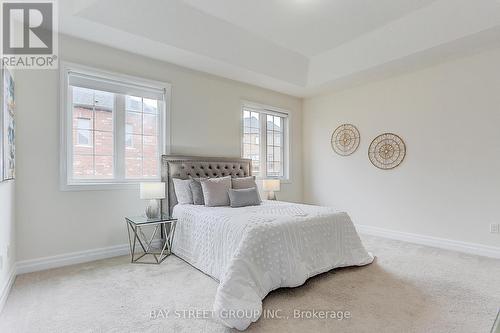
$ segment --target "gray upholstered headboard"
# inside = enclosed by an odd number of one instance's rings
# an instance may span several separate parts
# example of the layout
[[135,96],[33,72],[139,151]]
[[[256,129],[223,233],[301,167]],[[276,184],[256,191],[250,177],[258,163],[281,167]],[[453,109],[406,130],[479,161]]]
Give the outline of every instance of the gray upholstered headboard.
[[162,182],[166,182],[166,198],[163,202],[162,208],[164,213],[171,213],[173,208],[177,203],[172,178],[176,178],[187,179],[191,177],[195,178],[202,177],[217,177],[232,176],[233,178],[244,177],[252,175],[251,159],[236,158],[218,157],[181,156],[178,155],[162,155]]

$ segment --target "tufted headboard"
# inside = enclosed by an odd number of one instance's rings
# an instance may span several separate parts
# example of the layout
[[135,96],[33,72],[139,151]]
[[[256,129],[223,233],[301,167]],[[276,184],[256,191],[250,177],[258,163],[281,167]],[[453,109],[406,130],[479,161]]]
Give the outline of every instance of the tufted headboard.
[[166,182],[166,198],[163,203],[162,208],[164,213],[172,213],[173,207],[177,204],[177,200],[174,189],[172,178],[176,178],[187,179],[191,177],[195,178],[202,177],[218,177],[231,176],[234,178],[250,176],[252,174],[251,159],[236,158],[218,157],[178,156],[180,155],[162,155],[162,182]]

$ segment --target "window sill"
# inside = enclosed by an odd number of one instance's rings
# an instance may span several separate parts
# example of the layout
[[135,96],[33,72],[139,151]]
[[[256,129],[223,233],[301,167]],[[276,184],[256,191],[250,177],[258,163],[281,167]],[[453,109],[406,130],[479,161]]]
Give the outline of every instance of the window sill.
[[289,178],[277,178],[269,177],[265,178],[259,177],[255,177],[256,181],[262,181],[266,179],[276,179],[280,180],[280,183],[283,184],[291,184],[294,182]]
[[139,186],[140,182],[138,180],[137,182],[123,183],[89,183],[65,184],[61,184],[60,191],[100,191],[123,190],[139,190]]

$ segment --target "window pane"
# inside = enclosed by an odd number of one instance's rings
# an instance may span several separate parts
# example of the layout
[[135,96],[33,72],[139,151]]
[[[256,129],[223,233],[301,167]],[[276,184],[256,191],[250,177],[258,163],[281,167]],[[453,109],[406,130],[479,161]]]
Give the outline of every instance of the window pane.
[[92,145],[93,147],[93,131],[76,129],[78,130],[74,130],[73,142],[75,147],[74,148],[75,152],[78,153],[92,154],[93,150]]
[[268,146],[272,146],[274,141],[274,132],[270,131],[267,131],[267,144]]
[[133,147],[133,134],[132,136],[133,130],[133,124],[127,123],[125,127],[126,138],[125,139],[125,146],[128,147]]
[[282,131],[282,119],[284,118],[275,116],[274,119],[274,130],[278,131]]
[[126,124],[131,125],[129,126],[130,132],[127,128],[125,133],[142,134],[142,115],[139,113],[131,112],[127,112],[126,115]]
[[282,144],[282,138],[283,134],[282,133],[278,133],[274,132],[273,141],[273,145],[276,146],[281,146]]
[[94,163],[92,155],[78,155],[74,154],[73,157],[73,178],[77,179],[94,178]]
[[266,115],[267,126],[267,130],[272,130],[273,128],[272,124],[273,120],[273,116],[269,115]]
[[142,176],[142,158],[138,158],[130,157],[132,158],[127,157],[125,161],[126,167],[126,177],[129,178],[141,178]]
[[89,106],[93,107],[94,101],[94,91],[90,89],[83,88],[77,87],[72,87],[73,103],[74,105],[85,106]]
[[95,131],[95,149],[94,151],[95,155],[113,155],[113,133],[111,132],[105,132]]
[[143,173],[142,177],[145,178],[157,177],[159,175],[158,168],[158,163],[157,159],[145,159],[143,162]]
[[130,135],[132,139],[132,143],[130,147],[126,147],[126,153],[125,151],[126,158],[142,158],[143,153],[142,150],[143,140],[143,136],[141,135],[137,135],[134,134]]
[[279,147],[274,147],[273,150],[273,158],[274,156],[273,160],[276,161],[281,161],[281,148]]
[[113,130],[113,115],[111,110],[96,109],[95,112],[95,129],[101,131],[105,131],[112,132]]
[[254,175],[258,175],[260,170],[260,126],[259,119],[260,115],[256,112],[251,112],[246,110],[242,112],[243,120],[243,148],[242,155],[244,158],[248,158],[252,159],[252,172]]
[[95,97],[95,107],[96,109],[107,110],[112,110],[114,106],[114,94],[112,93],[101,91],[95,90],[94,99]]
[[80,129],[91,130],[92,128],[92,126],[91,119],[87,118],[77,118],[77,128]]
[[157,137],[153,136],[144,136],[143,139],[143,155],[144,159],[152,159],[157,160],[158,148]]
[[243,157],[246,158],[250,158],[250,144],[243,144]]
[[156,136],[158,131],[157,132],[158,124],[158,115],[152,114],[144,114],[143,117],[143,134],[146,135],[152,135]]
[[142,98],[133,96],[126,96],[126,109],[129,111],[142,112]]
[[72,178],[79,179],[113,178],[113,147],[114,143],[113,134],[113,116],[115,95],[113,93],[77,87],[72,87],[73,105],[72,109],[73,125],[73,173]]
[[159,117],[158,110],[160,102],[156,100],[127,96],[127,108],[126,121],[127,125],[125,133],[126,159],[126,178],[144,178],[157,177],[159,174],[159,157],[160,153],[159,138]]
[[95,156],[95,177],[98,178],[113,178],[113,156]]
[[159,101],[155,100],[144,98],[143,101],[143,112],[146,113],[153,114],[157,114],[158,112],[158,102]]
[[77,128],[81,129],[92,130],[93,128],[93,122],[94,114],[93,109],[89,109],[80,107],[74,107],[73,112],[73,128]]

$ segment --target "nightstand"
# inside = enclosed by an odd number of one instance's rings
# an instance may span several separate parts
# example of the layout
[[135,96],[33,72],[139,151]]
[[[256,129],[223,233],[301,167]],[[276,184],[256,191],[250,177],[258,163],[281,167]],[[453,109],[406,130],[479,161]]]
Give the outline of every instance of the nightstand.
[[[171,246],[177,220],[167,215],[163,214],[159,217],[154,219],[149,219],[145,216],[129,217],[125,218],[128,233],[131,258],[131,263],[160,264],[171,252]],[[142,230],[144,228],[152,229],[151,235],[147,237]],[[139,252],[142,248],[142,254],[136,254],[136,249],[139,245]],[[161,248],[155,248],[154,245],[159,242],[161,243]],[[145,261],[147,257],[154,259],[153,261]],[[163,239],[157,236],[161,237],[164,231],[165,238]]]

